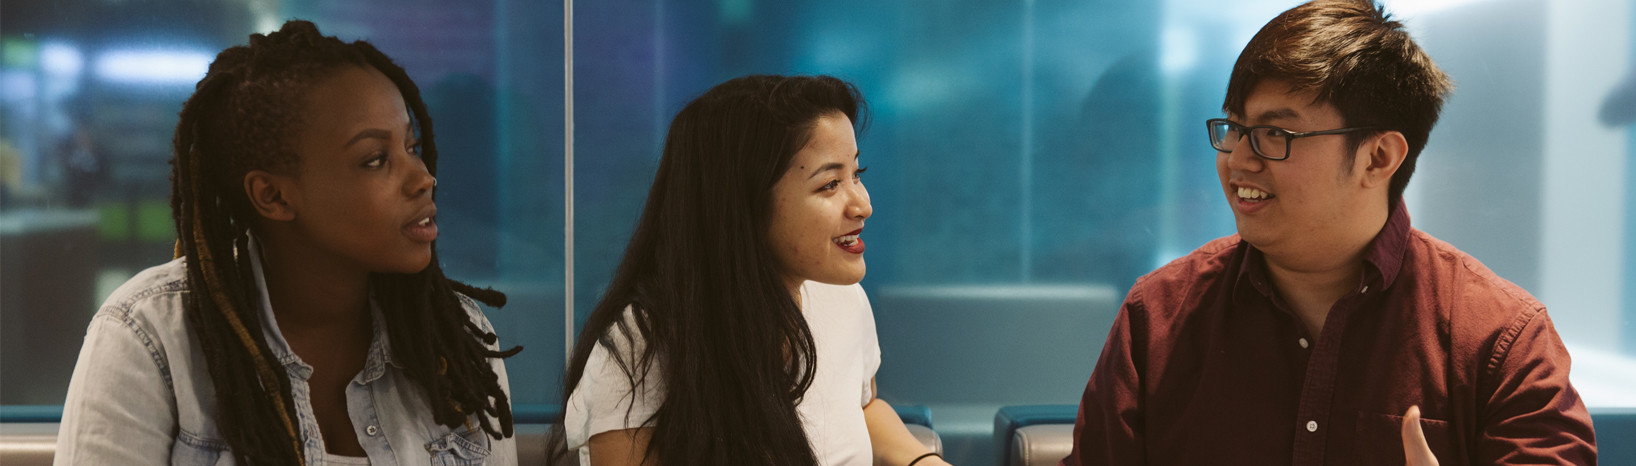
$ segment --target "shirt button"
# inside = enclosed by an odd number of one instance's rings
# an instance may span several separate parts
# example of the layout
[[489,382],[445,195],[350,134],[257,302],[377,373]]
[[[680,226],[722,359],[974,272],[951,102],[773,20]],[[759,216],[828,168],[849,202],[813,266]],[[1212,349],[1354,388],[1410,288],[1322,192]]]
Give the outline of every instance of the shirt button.
[[1318,429],[1318,424],[1314,421],[1309,421],[1306,426],[1307,430],[1310,432],[1314,432]]
[[1298,341],[1299,345],[1303,348],[1308,348],[1309,344],[1308,340],[1304,338],[1300,338]]
[[378,435],[379,431],[378,427],[374,425],[371,425],[366,428],[366,433],[370,436],[374,436]]

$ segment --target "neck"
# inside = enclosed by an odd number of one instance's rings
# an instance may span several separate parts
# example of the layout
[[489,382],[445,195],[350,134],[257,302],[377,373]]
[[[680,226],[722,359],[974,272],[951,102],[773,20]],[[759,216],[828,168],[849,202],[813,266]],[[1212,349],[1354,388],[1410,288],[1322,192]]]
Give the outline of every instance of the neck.
[[1281,261],[1270,255],[1263,256],[1271,280],[1278,291],[1295,304],[1309,303],[1321,305],[1325,310],[1360,281],[1363,262],[1362,257],[1362,249],[1332,256],[1333,261],[1318,264],[1297,262],[1293,264]]
[[1262,249],[1263,257],[1269,277],[1277,291],[1317,336],[1329,311],[1337,301],[1358,286],[1361,279],[1366,249],[1383,228],[1388,216],[1388,211],[1383,204],[1349,217],[1355,220],[1334,232],[1312,235],[1309,240],[1290,248]]
[[800,290],[802,285],[805,281],[804,279],[785,277],[785,283],[786,287],[790,293],[793,301],[800,307],[802,306],[802,299]]
[[269,300],[280,330],[286,334],[313,331],[348,331],[368,326],[369,321],[368,272],[339,260],[287,235],[273,233],[259,236],[263,270]]

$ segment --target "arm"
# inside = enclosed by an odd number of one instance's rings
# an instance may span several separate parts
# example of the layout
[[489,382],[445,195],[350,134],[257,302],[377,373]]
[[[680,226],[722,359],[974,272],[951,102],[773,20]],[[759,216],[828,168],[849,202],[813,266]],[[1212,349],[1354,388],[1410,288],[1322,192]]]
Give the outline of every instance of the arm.
[[[886,401],[874,397],[863,409],[874,458],[874,464],[878,466],[902,466],[931,451],[910,433],[895,410]],[[920,460],[915,466],[945,466],[949,464],[936,456]],[[871,379],[871,387],[876,383]]]
[[[564,424],[567,447],[579,455],[583,466],[651,466],[657,464],[657,459],[645,459],[653,427],[643,427],[663,403],[665,381],[657,362],[640,376],[635,388],[606,345],[596,344],[583,367],[582,377],[573,391],[565,408]],[[628,361],[640,354],[644,344],[639,335],[616,333],[617,326],[609,330],[616,351]],[[633,319],[628,310],[625,319]],[[632,321],[630,329],[637,329]]]
[[1542,310],[1523,319],[1502,335],[1484,371],[1488,374],[1479,385],[1480,397],[1488,394],[1481,418],[1485,423],[1477,434],[1473,451],[1476,464],[1535,464],[1586,465],[1595,463],[1595,440],[1590,417],[1582,401],[1569,381],[1569,356],[1548,316]]
[[170,463],[177,429],[175,398],[167,374],[161,367],[165,360],[157,345],[137,323],[111,313],[101,313],[93,319],[74,370],[64,405],[64,414],[58,434],[54,465],[101,464],[165,464]]
[[640,428],[636,429],[625,429],[609,431],[597,434],[591,437],[588,443],[591,453],[591,466],[657,466],[657,461],[648,459],[645,454],[652,432],[652,428]]
[[1134,289],[1117,317],[1083,395],[1073,434],[1074,442],[1071,454],[1063,460],[1063,465],[1136,465],[1145,463],[1145,439],[1143,433],[1143,409],[1141,405],[1141,375],[1136,362],[1141,353],[1142,332],[1136,325],[1142,322],[1142,308]]

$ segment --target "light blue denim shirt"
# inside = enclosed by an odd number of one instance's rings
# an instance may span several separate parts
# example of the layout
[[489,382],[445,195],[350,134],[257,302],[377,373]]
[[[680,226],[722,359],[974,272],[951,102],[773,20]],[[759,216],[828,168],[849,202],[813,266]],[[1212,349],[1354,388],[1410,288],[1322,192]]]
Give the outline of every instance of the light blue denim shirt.
[[[143,271],[114,292],[92,320],[69,387],[54,461],[54,465],[227,465],[236,464],[217,428],[217,395],[202,353],[184,318],[183,298],[189,291],[183,258]],[[394,363],[381,311],[373,306],[373,338],[365,367],[346,388],[347,408],[358,439],[373,466],[412,465],[516,465],[515,439],[494,440],[479,429],[448,428],[433,421],[424,392]],[[309,380],[313,369],[292,352],[273,318],[257,253],[252,255],[252,264],[261,298],[260,315],[264,336],[273,355],[289,374],[300,436],[308,465],[325,465],[328,456],[312,408]],[[487,332],[493,328],[472,299],[459,296],[470,318]],[[490,361],[502,387],[509,394],[508,379],[501,359]],[[245,393],[230,396],[262,396]]]

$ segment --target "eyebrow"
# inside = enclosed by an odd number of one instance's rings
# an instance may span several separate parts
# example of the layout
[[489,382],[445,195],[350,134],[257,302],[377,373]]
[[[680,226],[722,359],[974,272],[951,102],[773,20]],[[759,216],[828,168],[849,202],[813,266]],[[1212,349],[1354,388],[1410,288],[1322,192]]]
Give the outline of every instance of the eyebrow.
[[[809,179],[815,177],[819,174],[827,171],[843,169],[844,165],[837,162],[832,162],[819,166],[809,177]],[[861,154],[861,152],[854,154],[854,159],[857,159]]]
[[1298,119],[1300,115],[1299,113],[1292,109],[1286,108],[1280,108],[1261,113],[1256,121],[1260,122],[1264,122],[1272,120],[1287,119]]
[[343,147],[349,147],[361,140],[375,138],[386,140],[390,140],[391,134],[389,130],[374,128],[363,130],[350,139]]
[[[389,130],[377,128],[371,128],[362,130],[348,141],[343,147],[350,147],[361,140],[375,138],[389,141],[391,138],[391,133]],[[411,141],[415,140],[415,136],[412,124],[407,125],[406,139]]]

